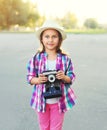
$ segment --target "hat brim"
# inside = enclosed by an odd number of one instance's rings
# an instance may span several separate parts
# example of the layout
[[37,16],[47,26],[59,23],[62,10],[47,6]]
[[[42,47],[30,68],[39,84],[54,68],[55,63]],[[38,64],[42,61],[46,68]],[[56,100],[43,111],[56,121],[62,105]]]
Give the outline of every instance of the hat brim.
[[64,30],[58,28],[52,27],[43,27],[39,28],[36,32],[36,35],[39,40],[40,38],[40,36],[42,32],[48,29],[54,29],[58,31],[58,33],[59,31],[61,35],[63,40],[67,39],[65,38],[67,37],[65,32],[64,31]]

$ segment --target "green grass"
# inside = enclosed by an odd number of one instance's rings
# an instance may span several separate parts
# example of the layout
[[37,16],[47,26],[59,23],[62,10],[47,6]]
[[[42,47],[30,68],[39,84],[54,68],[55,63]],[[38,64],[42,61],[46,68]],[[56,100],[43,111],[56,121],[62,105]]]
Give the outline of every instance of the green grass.
[[[70,33],[73,34],[107,34],[107,30],[105,29],[69,29],[64,31],[66,31],[66,32],[70,34]],[[20,31],[21,30],[17,31],[10,30],[12,31],[4,30],[2,31],[0,31],[0,33],[35,33],[35,31],[34,30],[30,31],[23,30],[22,32],[22,30]]]
[[107,32],[107,30],[103,29],[72,29],[70,30],[70,29],[65,31],[68,33],[81,34],[106,34]]

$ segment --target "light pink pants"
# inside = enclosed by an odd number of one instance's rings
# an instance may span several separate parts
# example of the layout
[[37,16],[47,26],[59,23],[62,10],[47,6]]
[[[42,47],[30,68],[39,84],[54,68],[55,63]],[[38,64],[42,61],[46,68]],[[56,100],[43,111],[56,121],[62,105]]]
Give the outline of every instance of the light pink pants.
[[56,104],[46,104],[46,112],[45,113],[37,112],[38,118],[40,129],[41,130],[62,130],[62,128],[64,117],[64,113],[59,113],[59,110],[57,102]]

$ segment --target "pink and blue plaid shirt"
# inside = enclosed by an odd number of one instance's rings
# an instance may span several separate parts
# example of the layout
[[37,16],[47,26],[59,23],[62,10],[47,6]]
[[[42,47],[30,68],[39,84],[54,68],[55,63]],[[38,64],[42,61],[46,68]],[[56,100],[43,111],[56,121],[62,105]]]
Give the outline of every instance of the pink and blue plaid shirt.
[[[27,67],[27,80],[29,84],[30,82],[33,77],[37,77],[38,75],[44,71],[48,70],[47,59],[47,53],[45,52],[41,53],[37,53],[34,57],[30,58],[32,59],[28,62]],[[72,91],[71,85],[73,84],[69,83],[65,83],[63,82],[61,83],[62,93],[63,93],[61,98],[60,98],[58,103],[59,107],[59,111],[62,112],[64,112],[68,110],[74,106],[75,104],[76,97],[73,90]],[[31,106],[32,108],[37,110],[39,112],[45,112],[46,99],[43,97],[43,93],[45,89],[45,88],[44,84],[40,84],[38,85],[34,85],[34,87],[31,100]],[[63,70],[66,74],[66,75],[70,77],[72,82],[74,81],[75,77],[75,75],[73,71],[73,66],[70,58],[66,55],[58,53],[57,55],[56,64],[56,70]]]

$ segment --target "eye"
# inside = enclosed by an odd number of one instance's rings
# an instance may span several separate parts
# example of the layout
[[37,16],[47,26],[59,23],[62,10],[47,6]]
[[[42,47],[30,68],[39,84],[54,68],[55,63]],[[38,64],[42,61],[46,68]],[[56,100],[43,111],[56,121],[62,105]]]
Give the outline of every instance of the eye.
[[49,35],[45,35],[45,38],[49,38]]
[[53,35],[53,38],[57,38],[58,36],[57,35]]

